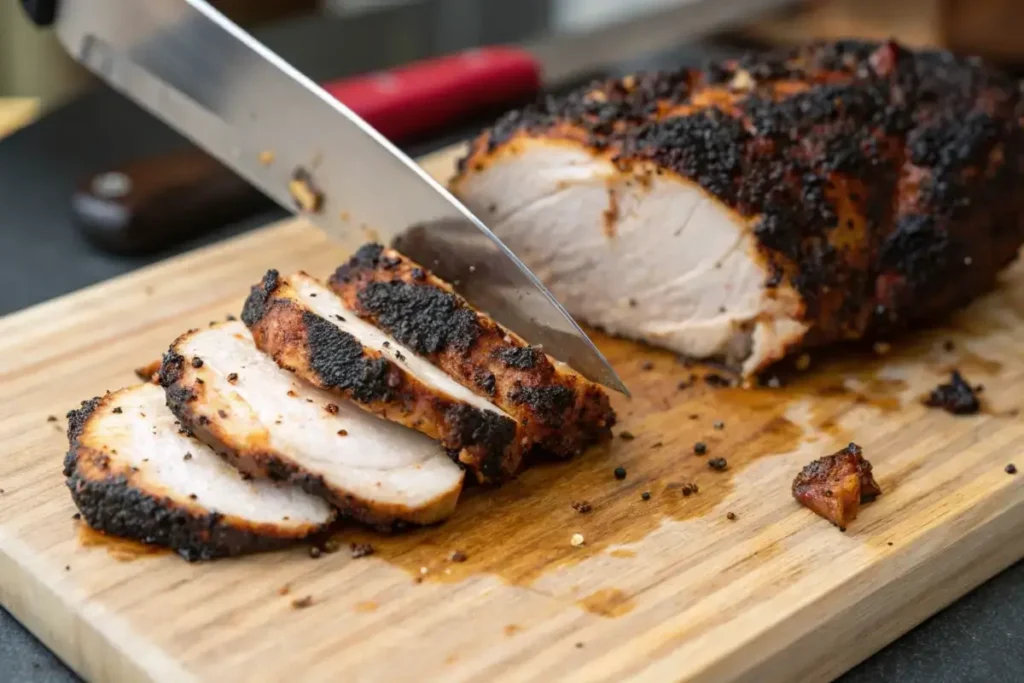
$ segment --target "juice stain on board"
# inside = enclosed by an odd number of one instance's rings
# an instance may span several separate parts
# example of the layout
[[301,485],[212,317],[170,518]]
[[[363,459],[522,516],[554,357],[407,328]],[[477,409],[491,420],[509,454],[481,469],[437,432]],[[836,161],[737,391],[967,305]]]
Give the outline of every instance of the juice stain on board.
[[[386,535],[359,528],[344,528],[339,534],[347,543],[372,543],[376,556],[405,570],[418,581],[457,582],[473,574],[490,573],[513,585],[527,585],[546,572],[608,551],[617,557],[630,556],[617,547],[642,540],[666,519],[681,520],[707,515],[733,491],[733,475],[760,457],[790,453],[810,436],[826,455],[856,438],[840,426],[841,417],[852,410],[892,411],[899,407],[902,381],[876,378],[873,371],[861,372],[852,389],[842,376],[826,369],[807,373],[778,389],[713,387],[701,379],[709,368],[683,365],[670,354],[596,334],[599,345],[633,389],[633,400],[615,394],[612,399],[620,419],[611,442],[595,448],[568,462],[540,463],[498,488],[467,486],[452,518],[439,526]],[[793,401],[803,401],[810,409],[807,432],[785,416]],[[726,458],[724,471],[708,466],[713,458]],[[703,456],[694,451],[697,441],[707,446]],[[624,480],[614,476],[618,466],[627,470]],[[572,544],[574,534],[582,535],[582,544]],[[594,608],[594,612],[608,616],[611,610]],[[595,597],[593,605],[609,602]]]

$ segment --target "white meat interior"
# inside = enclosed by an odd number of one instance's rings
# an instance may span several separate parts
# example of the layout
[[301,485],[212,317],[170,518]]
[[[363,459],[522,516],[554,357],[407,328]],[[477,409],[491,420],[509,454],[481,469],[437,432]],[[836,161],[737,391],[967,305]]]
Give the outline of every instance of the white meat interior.
[[[464,474],[433,440],[415,431],[378,418],[300,380],[257,349],[247,328],[241,322],[231,322],[195,332],[177,349],[187,358],[194,355],[204,361],[196,374],[203,379],[207,405],[202,409],[218,411],[207,416],[225,428],[236,447],[242,448],[259,438],[268,438],[270,450],[289,459],[308,472],[322,476],[328,485],[381,505],[396,505],[416,509],[458,492]],[[238,378],[227,379],[233,372]]]
[[541,139],[516,141],[514,150],[498,154],[483,169],[467,172],[455,189],[460,197],[549,287],[571,314],[610,333],[650,342],[693,357],[723,357],[753,367],[766,357],[782,357],[787,340],[800,338],[807,327],[787,315],[782,305],[770,296],[764,284],[769,275],[755,257],[753,237],[744,219],[695,184],[670,174],[651,174],[648,182],[618,171],[609,161],[578,145]]
[[80,441],[107,453],[111,459],[137,469],[133,476],[133,484],[155,495],[166,495],[182,505],[199,505],[209,510],[257,523],[273,524],[276,528],[301,530],[306,527],[324,525],[333,517],[333,510],[327,503],[302,491],[296,486],[261,480],[246,480],[210,448],[196,439],[182,434],[174,416],[166,406],[164,391],[158,386],[148,383],[120,391],[89,421]]

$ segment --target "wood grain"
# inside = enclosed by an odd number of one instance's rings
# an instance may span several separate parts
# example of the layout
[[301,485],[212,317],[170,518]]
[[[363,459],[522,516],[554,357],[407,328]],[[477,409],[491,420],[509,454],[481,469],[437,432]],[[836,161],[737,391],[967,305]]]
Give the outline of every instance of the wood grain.
[[[132,369],[159,354],[180,331],[237,312],[248,287],[269,267],[325,274],[345,256],[309,225],[290,220],[0,319],[0,601],[82,676],[92,681],[287,680],[603,681],[652,680],[823,681],[835,676],[1024,554],[1024,478],[1003,471],[1014,458],[1024,467],[1020,382],[1024,376],[1024,267],[1009,271],[1001,288],[953,318],[947,327],[905,339],[883,357],[854,350],[814,359],[809,372],[781,390],[712,389],[668,354],[597,335],[596,340],[634,391],[634,399],[614,398],[623,430],[634,434],[568,463],[537,467],[500,490],[468,490],[454,518],[440,527],[389,538],[351,527],[339,531],[344,542],[373,542],[377,554],[356,560],[344,551],[311,560],[306,548],[207,564],[189,564],[167,553],[137,557],[81,541],[60,469],[65,446],[63,413],[83,399],[134,381]],[[789,496],[789,482],[801,465],[852,440],[863,446],[884,492],[844,534],[796,505]],[[983,414],[960,418],[922,407],[918,397],[954,365],[985,386]],[[698,439],[730,462],[727,472],[715,472],[692,449]],[[424,162],[435,176],[448,176],[453,152]],[[594,509],[581,515],[570,504],[585,498]],[[699,493],[684,497],[682,484],[699,483]],[[587,540],[579,549],[568,542],[577,531]],[[619,464],[629,472],[622,482],[611,475]],[[455,549],[468,555],[463,563],[448,560]]]

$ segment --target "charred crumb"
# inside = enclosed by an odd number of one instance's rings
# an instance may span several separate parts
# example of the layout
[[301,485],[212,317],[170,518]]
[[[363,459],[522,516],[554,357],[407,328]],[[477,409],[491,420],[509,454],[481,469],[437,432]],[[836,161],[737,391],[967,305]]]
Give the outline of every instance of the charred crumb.
[[238,379],[238,375],[236,372],[232,372],[227,375],[227,381],[232,384],[236,383]]
[[49,415],[47,418],[47,422],[57,422],[58,418],[54,415]]
[[591,504],[587,501],[573,501],[571,504],[572,509],[581,514],[586,514],[591,512],[592,508]]
[[951,379],[949,383],[940,384],[932,390],[925,401],[925,405],[932,407],[940,407],[952,414],[959,415],[964,415],[977,413],[981,407],[977,395],[983,387],[972,387],[963,377],[959,371],[954,369],[951,373]]
[[325,411],[332,415],[337,415],[339,411],[339,406],[332,403],[330,403],[325,406]]
[[724,471],[728,466],[727,460],[722,457],[716,457],[708,460],[708,466],[712,469],[718,471]]
[[313,605],[313,599],[311,595],[306,595],[306,596],[292,600],[291,604],[294,609],[302,609],[307,608]]
[[218,416],[222,419],[227,419],[228,415],[227,411],[223,409],[218,409],[217,414],[218,412]]
[[347,430],[343,429],[339,429],[337,433],[338,436],[347,436],[348,434]]
[[289,191],[298,208],[306,213],[315,213],[321,210],[324,199],[323,193],[315,184],[310,173],[304,167],[297,167],[293,173],[292,178],[288,184]]
[[641,493],[641,499],[644,501],[649,501],[651,497],[651,495],[649,491],[645,491]]
[[452,562],[457,563],[462,563],[467,561],[468,557],[465,553],[459,550],[451,552],[448,559]]
[[[81,513],[77,512],[72,515],[72,519],[76,521],[77,521],[81,519]],[[1,493],[3,491],[1,490],[0,490]]]
[[1008,474],[1013,475],[1017,473],[1017,469],[1014,463],[1010,463],[1005,466],[1004,471]]
[[318,546],[310,546],[309,552],[309,556],[313,559],[319,559],[322,555],[322,549]]
[[706,443],[702,441],[699,441],[694,444],[693,448],[693,452],[697,455],[705,455],[708,450]]
[[623,467],[620,466],[615,468],[614,472],[613,472],[615,479],[620,480],[624,480],[627,475],[627,470]]
[[232,322],[237,320],[236,316],[232,314],[227,314],[225,318],[227,322]]
[[194,356],[191,360],[190,364],[194,368],[198,369],[203,367],[204,362],[199,356]]
[[636,438],[634,434],[629,431],[625,430],[619,433],[619,438],[625,441],[631,441]]
[[698,486],[694,483],[687,482],[683,484],[681,488],[681,492],[684,497],[688,497],[695,494],[699,492]]
[[374,547],[368,543],[354,543],[350,545],[350,553],[352,558],[360,558],[373,555],[375,551]]
[[123,413],[123,409],[119,406],[112,409],[112,413],[117,414],[121,414]]

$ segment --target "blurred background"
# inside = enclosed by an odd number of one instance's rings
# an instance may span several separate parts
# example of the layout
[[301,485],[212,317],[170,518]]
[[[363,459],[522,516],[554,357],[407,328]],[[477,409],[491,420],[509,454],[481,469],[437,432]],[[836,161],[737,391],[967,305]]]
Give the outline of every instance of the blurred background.
[[[725,8],[708,27],[713,36],[775,45],[815,37],[893,37],[915,46],[933,45],[978,54],[1015,66],[1024,56],[1024,44],[1019,39],[1019,27],[1024,24],[1024,3],[1008,0],[721,0],[711,3],[687,0],[221,0],[211,3],[249,29],[287,20],[304,19],[322,25],[319,35],[335,37],[322,43],[322,59],[338,61],[339,75],[375,69],[484,44],[528,41],[587,31],[686,6],[717,4]],[[64,102],[89,87],[93,79],[63,53],[52,34],[35,29],[24,17],[17,3],[0,2],[0,97],[6,98],[6,126],[11,127]],[[679,33],[693,35],[685,12],[677,15]]]

